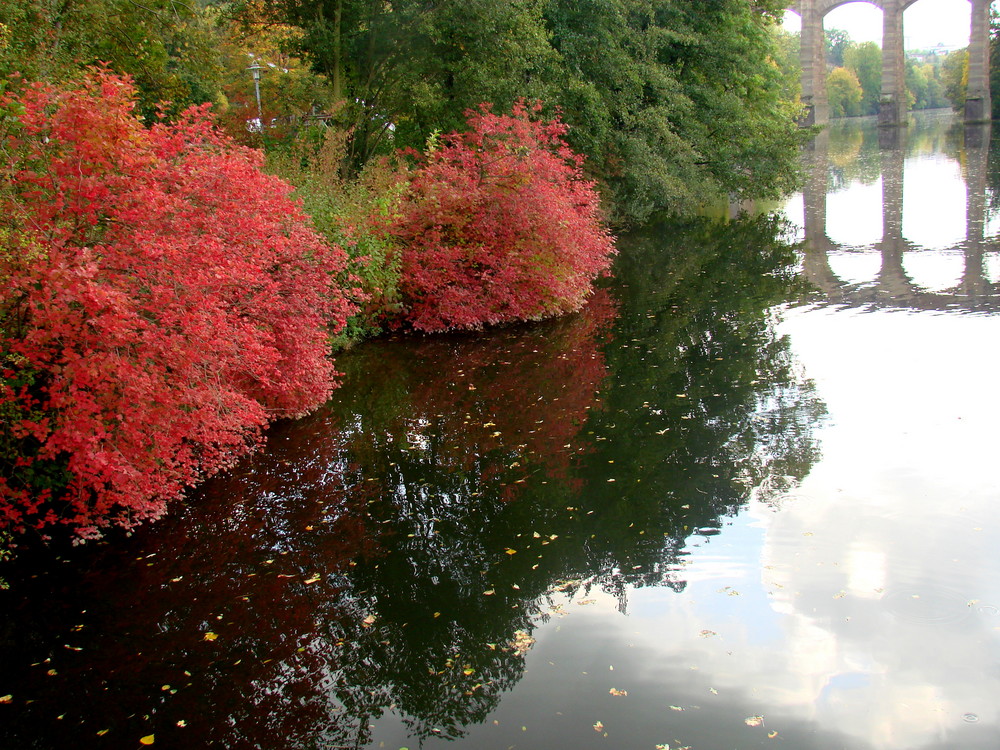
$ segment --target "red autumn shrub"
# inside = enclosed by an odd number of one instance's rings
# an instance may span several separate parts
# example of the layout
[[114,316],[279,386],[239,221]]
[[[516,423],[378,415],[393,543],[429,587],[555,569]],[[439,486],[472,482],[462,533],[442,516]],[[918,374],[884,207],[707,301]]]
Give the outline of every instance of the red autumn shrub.
[[444,136],[440,146],[429,151],[413,174],[410,193],[393,230],[403,244],[400,288],[407,308],[405,316],[414,328],[429,331],[456,328],[480,328],[485,325],[546,318],[579,309],[591,292],[593,280],[608,269],[614,249],[612,237],[600,222],[598,197],[594,185],[581,175],[582,158],[572,152],[562,138],[568,128],[558,120],[542,121],[535,117],[540,107],[519,103],[508,116],[492,114],[488,105],[468,114],[469,132]]
[[64,89],[38,84],[0,98],[4,151],[0,197],[0,469],[0,526],[22,530],[66,522],[84,538],[113,523],[127,527],[162,514],[168,502],[202,477],[230,464],[259,441],[263,427],[274,418],[304,413],[326,400],[333,383],[327,334],[343,325],[348,307],[330,279],[343,265],[343,251],[326,246],[289,195],[290,186],[261,172],[261,155],[237,145],[213,128],[205,107],[188,111],[179,122],[145,128],[133,112],[135,90],[126,79],[97,70],[76,87]]

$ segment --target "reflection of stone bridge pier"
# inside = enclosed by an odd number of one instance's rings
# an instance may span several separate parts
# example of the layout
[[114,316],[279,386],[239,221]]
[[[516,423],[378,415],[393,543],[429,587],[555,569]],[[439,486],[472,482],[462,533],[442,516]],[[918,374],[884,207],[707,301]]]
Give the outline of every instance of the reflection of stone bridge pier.
[[[802,101],[806,108],[804,125],[825,124],[829,121],[829,109],[826,88],[826,68],[823,20],[826,14],[851,0],[790,0],[785,6],[801,17],[800,58],[802,73]],[[907,120],[907,97],[905,75],[903,12],[919,0],[859,0],[881,8],[883,15],[883,56],[879,118],[879,125],[890,126],[905,124]],[[969,122],[988,121],[992,115],[989,85],[990,54],[989,29],[990,0],[968,0],[972,5],[970,33],[968,81],[964,119]]]
[[849,249],[834,242],[827,233],[827,194],[829,167],[828,152],[829,134],[821,133],[815,140],[806,184],[803,191],[805,238],[803,275],[830,303],[867,308],[892,307],[926,310],[1000,310],[1000,284],[990,282],[985,269],[986,253],[995,246],[985,239],[987,162],[989,138],[989,125],[967,126],[965,151],[966,213],[966,240],[954,249],[963,251],[964,265],[961,279],[955,287],[938,291],[927,290],[915,283],[905,270],[905,256],[923,249],[903,236],[904,148],[897,143],[880,149],[882,190],[882,237],[872,248],[882,259],[876,277],[868,282],[850,283],[840,279],[830,266],[830,255]]

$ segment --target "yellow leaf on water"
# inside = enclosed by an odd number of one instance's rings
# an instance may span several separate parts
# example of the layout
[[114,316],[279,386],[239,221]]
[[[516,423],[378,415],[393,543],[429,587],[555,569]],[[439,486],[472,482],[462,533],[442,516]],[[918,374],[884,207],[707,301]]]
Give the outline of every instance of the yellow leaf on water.
[[95,734],[98,736],[103,736],[107,734],[110,730],[108,729],[103,729],[105,730],[100,730]]
[[770,731],[769,733],[768,731],[768,736],[770,739],[774,739],[778,736],[778,732],[776,731]]
[[762,716],[752,716],[745,719],[745,725],[752,727],[758,727],[762,725],[764,720]]
[[322,578],[318,575],[314,575],[314,576],[309,578],[304,581],[305,584],[311,584],[316,582],[320,580]]
[[615,696],[627,696],[628,692],[624,690],[620,690],[612,687],[609,691],[610,695]]
[[363,627],[371,627],[375,622],[377,618],[372,614],[367,615],[362,621]]
[[213,641],[217,639],[218,635],[213,632],[206,632],[202,638],[206,641]]
[[508,548],[506,549],[505,550],[506,554],[511,555],[513,555],[517,553],[517,551],[513,549],[509,548]]
[[142,745],[150,745],[154,744],[155,740],[155,735],[151,734],[143,737],[139,740]]
[[9,695],[0,696],[0,704],[8,704],[12,703],[13,698],[12,694],[7,694]]

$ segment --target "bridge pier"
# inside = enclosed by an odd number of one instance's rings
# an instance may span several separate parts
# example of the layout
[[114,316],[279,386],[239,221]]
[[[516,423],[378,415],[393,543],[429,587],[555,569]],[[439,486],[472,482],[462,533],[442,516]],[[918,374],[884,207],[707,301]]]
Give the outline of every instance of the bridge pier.
[[800,39],[800,63],[802,71],[801,84],[802,88],[801,99],[806,111],[800,124],[804,126],[823,125],[829,123],[829,109],[826,85],[826,66],[825,39],[823,25],[823,14],[818,5],[823,0],[799,0],[799,12],[802,20]]
[[893,127],[907,124],[908,103],[905,76],[905,58],[903,28],[903,9],[901,0],[882,0],[883,16],[882,71],[881,91],[878,116],[879,127]]
[[992,111],[989,81],[990,59],[989,20],[990,0],[972,0],[971,32],[969,50],[969,64],[967,94],[964,113],[966,122],[984,122],[992,119]]

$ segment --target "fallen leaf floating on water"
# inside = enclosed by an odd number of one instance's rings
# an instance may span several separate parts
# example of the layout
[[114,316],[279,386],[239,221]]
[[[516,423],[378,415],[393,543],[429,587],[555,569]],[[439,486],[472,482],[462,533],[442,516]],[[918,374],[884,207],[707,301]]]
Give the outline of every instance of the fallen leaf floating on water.
[[155,735],[151,734],[143,737],[139,740],[142,745],[150,745],[154,744],[155,740]]
[[311,584],[321,580],[321,578],[318,574],[314,574],[313,576],[309,578],[304,581],[305,584]]
[[615,696],[620,696],[624,697],[628,695],[628,692],[625,690],[620,690],[612,687],[609,691],[610,695]]
[[745,724],[750,727],[757,727],[762,726],[764,720],[763,716],[753,716],[745,718]]
[[535,639],[525,631],[517,630],[514,635],[514,638],[511,644],[511,648],[517,655],[525,655],[535,642]]
[[215,633],[210,631],[204,634],[203,639],[206,641],[212,641],[216,640],[219,636]]
[[376,616],[371,614],[367,616],[362,620],[362,625],[367,628],[372,626],[376,620]]
[[517,553],[517,551],[513,549],[509,548],[508,548],[506,549],[505,550],[506,554],[511,555],[513,555]]
[[98,736],[103,736],[107,734],[111,730],[109,729],[102,729],[104,730],[100,730],[95,734]]
[[604,726],[602,722],[601,721],[597,721],[593,726],[594,730],[598,732],[602,732],[604,728]]
[[0,704],[8,704],[12,703],[13,699],[12,693],[7,695],[0,696]]
[[768,731],[768,736],[770,739],[774,739],[778,736],[778,732],[776,731],[770,731],[769,733]]

